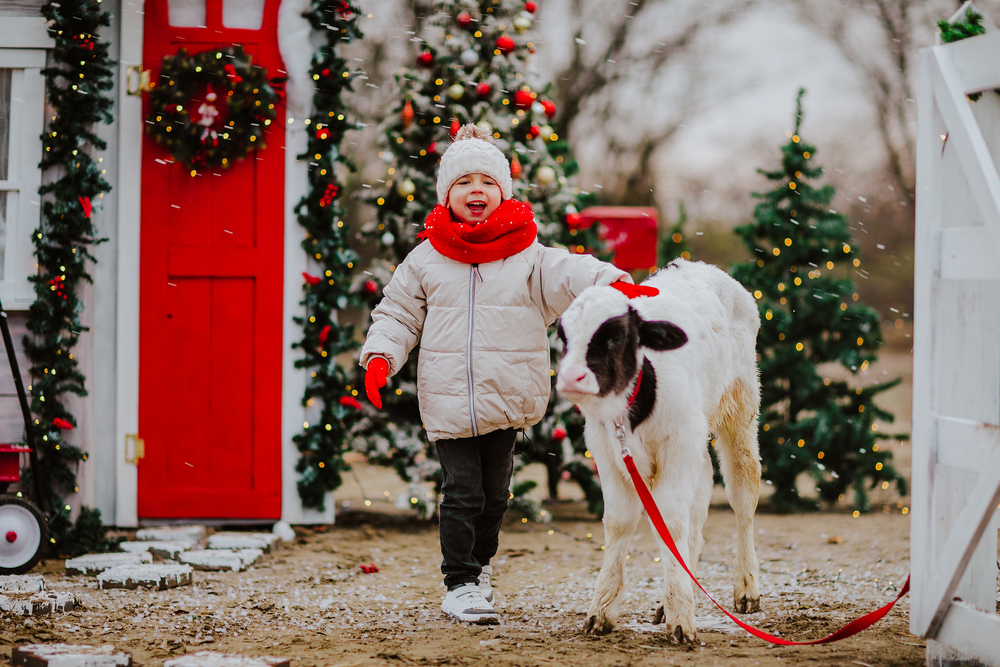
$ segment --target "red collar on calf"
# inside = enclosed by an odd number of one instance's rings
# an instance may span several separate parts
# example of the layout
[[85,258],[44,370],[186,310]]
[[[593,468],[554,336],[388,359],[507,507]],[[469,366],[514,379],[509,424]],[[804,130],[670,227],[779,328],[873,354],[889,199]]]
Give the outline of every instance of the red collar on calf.
[[642,365],[640,365],[638,374],[634,389],[629,399],[626,409],[626,411],[630,409],[634,403],[638,395],[642,380]]

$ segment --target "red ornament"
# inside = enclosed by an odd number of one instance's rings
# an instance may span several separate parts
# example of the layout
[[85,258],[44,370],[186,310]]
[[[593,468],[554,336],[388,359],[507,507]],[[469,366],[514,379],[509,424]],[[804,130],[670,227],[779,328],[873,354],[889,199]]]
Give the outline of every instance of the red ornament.
[[329,206],[337,196],[339,188],[336,184],[328,183],[319,202],[320,207],[324,207]]
[[78,197],[78,200],[82,206],[85,217],[90,218],[92,210],[92,205],[89,197]]
[[230,78],[234,83],[238,83],[243,81],[242,77],[237,74],[235,67],[231,63],[227,63],[224,67],[224,71],[226,72],[228,78]]
[[578,229],[582,221],[582,216],[578,213],[569,213],[566,218],[566,222],[567,226],[571,229]]
[[487,96],[491,92],[491,88],[489,84],[485,82],[480,82],[476,87],[476,93],[481,97]]
[[422,67],[426,68],[431,66],[434,62],[434,55],[429,51],[425,51],[417,56],[417,64]]
[[548,100],[541,101],[546,116],[550,118],[556,116],[556,107],[553,102]]
[[327,340],[331,329],[331,325],[325,325],[321,330],[318,335],[318,339],[321,344],[325,343]]
[[345,0],[341,0],[337,10],[341,17],[342,18],[346,19],[350,18],[351,14],[351,9],[349,3]]
[[320,277],[313,276],[306,272],[301,272],[306,282],[310,285],[315,285],[322,281]]
[[508,54],[515,49],[516,45],[513,39],[506,35],[503,35],[497,39],[496,46],[504,55]]
[[64,276],[58,275],[48,281],[51,291],[53,291],[57,297],[60,297],[65,300],[68,298],[64,291],[65,287]]
[[567,431],[562,428],[557,428],[552,431],[552,438],[557,441],[560,441],[567,437]]
[[328,128],[322,128],[317,130],[315,134],[316,138],[320,140],[324,140],[328,139],[331,135],[331,133]]
[[430,154],[436,154],[437,152],[436,148],[437,150],[436,142],[432,142],[428,147],[427,149],[427,153]]
[[358,410],[362,409],[361,403],[357,399],[352,396],[344,396],[339,399],[339,403],[343,406],[348,407],[352,407]]
[[456,116],[452,121],[449,132],[450,136],[454,139],[461,127],[461,124]]
[[510,163],[510,167],[511,177],[515,180],[519,179],[523,171],[522,167],[518,159],[516,154],[513,155]]
[[529,130],[529,133],[530,137],[535,137],[539,136],[541,130],[540,129],[537,125],[532,125]]
[[515,106],[521,109],[526,109],[530,107],[535,99],[536,95],[527,90],[517,90],[514,95],[514,102]]
[[415,114],[410,100],[407,99],[401,114],[404,129],[408,128],[412,122],[413,118]]
[[460,27],[466,27],[470,25],[472,21],[471,15],[466,12],[462,12],[456,17],[456,21]]
[[537,8],[537,3],[529,1],[525,3],[524,10],[532,14],[536,12]]
[[57,417],[53,419],[52,424],[56,427],[61,430],[71,430],[74,428],[71,423],[61,418]]
[[364,283],[363,288],[364,293],[369,296],[375,294],[378,290],[378,285],[374,280],[369,280]]
[[330,76],[330,72],[331,73],[329,68],[325,68],[321,71],[320,75],[325,77]]

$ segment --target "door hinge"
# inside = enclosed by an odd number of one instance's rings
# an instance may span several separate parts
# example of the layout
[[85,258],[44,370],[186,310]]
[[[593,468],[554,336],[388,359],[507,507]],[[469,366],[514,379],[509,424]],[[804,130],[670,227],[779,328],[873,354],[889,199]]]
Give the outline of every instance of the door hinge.
[[148,92],[151,90],[150,81],[150,70],[146,69],[144,70],[141,65],[131,65],[126,67],[126,90],[128,95],[137,96],[141,96],[143,92]]
[[135,434],[126,434],[125,439],[125,459],[126,463],[137,464],[140,459],[144,458],[145,454],[145,446],[144,439]]

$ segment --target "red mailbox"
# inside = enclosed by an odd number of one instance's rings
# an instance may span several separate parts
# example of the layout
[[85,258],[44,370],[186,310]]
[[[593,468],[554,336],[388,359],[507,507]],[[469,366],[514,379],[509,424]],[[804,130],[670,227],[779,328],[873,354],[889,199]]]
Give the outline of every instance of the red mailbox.
[[607,249],[614,252],[613,263],[619,268],[627,271],[641,269],[648,269],[657,265],[658,253],[658,213],[656,208],[650,207],[616,206],[598,206],[585,209],[579,213],[579,228],[586,228],[597,223],[600,235],[607,245]]

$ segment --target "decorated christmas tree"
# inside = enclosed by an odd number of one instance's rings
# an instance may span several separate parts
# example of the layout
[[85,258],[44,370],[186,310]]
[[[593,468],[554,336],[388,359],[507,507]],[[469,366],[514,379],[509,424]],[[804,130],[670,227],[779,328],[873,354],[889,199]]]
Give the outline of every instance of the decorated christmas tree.
[[[847,220],[830,207],[835,191],[829,184],[819,188],[808,183],[824,174],[816,162],[816,149],[800,138],[803,90],[799,90],[795,128],[783,150],[780,170],[759,172],[776,185],[769,192],[753,194],[762,201],[755,207],[753,221],[736,229],[756,260],[733,266],[732,273],[758,300],[762,326],[757,342],[762,389],[759,443],[766,483],[774,485],[773,506],[781,512],[812,508],[816,503],[799,495],[795,480],[804,472],[814,480],[821,500],[833,503],[844,499],[849,488],[853,489],[855,509],[863,512],[869,508],[868,489],[895,483],[899,493],[906,495],[906,480],[891,466],[892,455],[878,444],[893,437],[880,432],[877,420],[892,422],[893,415],[874,404],[875,397],[900,381],[862,386],[858,376],[875,361],[882,342],[878,313],[860,302],[848,272],[862,264],[851,238]],[[823,365],[838,364],[849,374],[847,380],[833,378],[836,369]]]
[[[473,123],[489,130],[511,164],[515,198],[533,204],[540,242],[579,253],[592,252],[602,247],[596,226],[582,229],[578,209],[593,198],[566,183],[576,169],[564,138],[556,135],[548,122],[558,113],[553,103],[545,99],[545,89],[528,80],[527,59],[535,50],[529,34],[536,3],[517,0],[461,0],[440,2],[427,22],[422,47],[413,65],[396,76],[400,97],[382,125],[380,158],[385,162],[382,188],[366,197],[377,209],[377,217],[361,231],[381,249],[381,255],[355,283],[354,289],[374,308],[396,265],[414,248],[427,216],[437,202],[435,187],[438,160],[462,124]],[[383,411],[366,410],[368,416],[355,430],[355,448],[365,452],[370,461],[392,465],[405,481],[440,483],[437,464],[427,450],[416,398],[416,350],[412,351],[408,364],[390,380],[383,392]],[[594,490],[597,486],[582,442],[582,419],[569,403],[554,396],[545,419],[529,433],[531,456],[548,465],[551,493],[566,473]],[[414,487],[407,501],[428,513],[433,510],[433,493]]]

